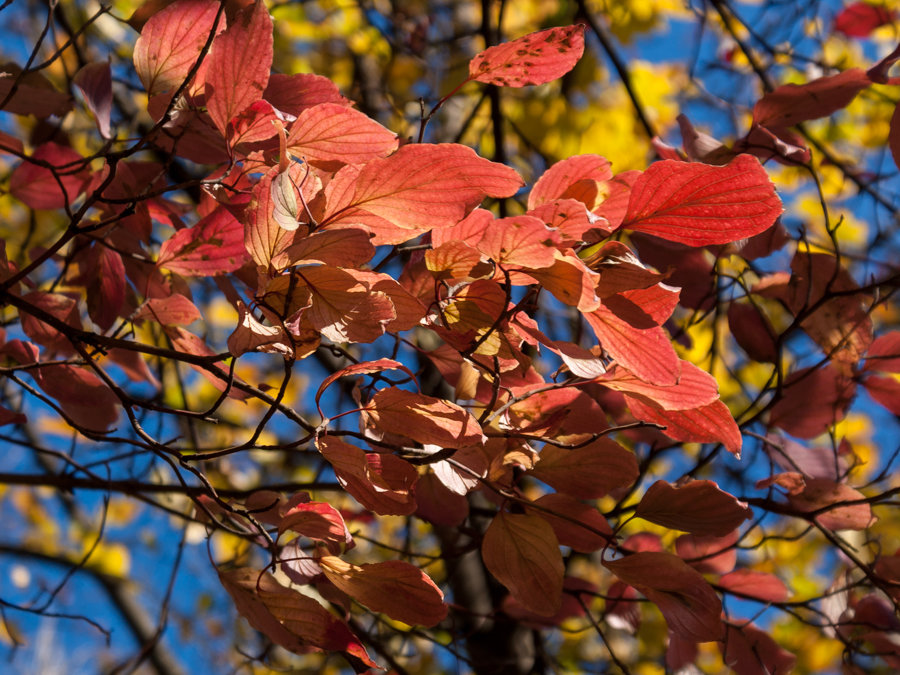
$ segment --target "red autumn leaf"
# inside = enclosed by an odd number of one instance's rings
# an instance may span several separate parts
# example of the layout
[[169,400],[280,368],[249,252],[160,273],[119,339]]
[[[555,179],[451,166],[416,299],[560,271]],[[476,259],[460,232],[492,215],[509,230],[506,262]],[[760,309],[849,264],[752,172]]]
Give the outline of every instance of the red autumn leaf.
[[[851,487],[825,478],[811,478],[806,480],[802,490],[789,495],[789,501],[794,507],[803,512],[810,512],[826,509],[823,513],[816,516],[815,520],[824,527],[834,530],[864,530],[875,521],[870,504],[864,502],[865,495]],[[842,505],[843,502],[863,502],[852,504]]]
[[742,436],[739,428],[727,406],[720,400],[698,408],[674,411],[670,410],[662,410],[652,407],[633,397],[626,396],[626,401],[633,415],[636,419],[666,427],[662,432],[673,440],[706,443],[719,442],[737,458],[741,458]]
[[[202,339],[177,325],[169,325],[164,327],[165,332],[171,341],[174,349],[181,352],[195,356],[208,357],[216,355]],[[218,362],[212,371],[197,365],[191,364],[192,368],[199,373],[214,387],[220,391],[225,391],[229,384],[229,370]],[[247,394],[231,386],[228,396],[240,400],[246,399]]]
[[680,373],[680,361],[664,329],[652,323],[641,328],[635,327],[612,311],[604,304],[593,311],[584,314],[585,319],[599,339],[600,345],[616,362],[629,371],[637,378],[654,385],[669,386],[676,384]]
[[319,231],[302,238],[293,237],[294,242],[277,255],[272,258],[272,264],[279,269],[298,264],[307,264],[315,262],[344,267],[359,267],[369,261],[375,253],[369,234],[363,230],[354,228]]
[[797,658],[782,648],[765,632],[744,621],[734,621],[727,625],[724,639],[719,645],[723,660],[728,667],[737,675],[757,675],[761,673],[791,673]]
[[601,237],[613,230],[607,220],[591,213],[584,204],[574,199],[558,199],[547,202],[528,211],[527,215],[538,218],[557,231],[561,236],[560,246],[571,247],[587,238]]
[[571,70],[582,56],[584,49],[584,25],[578,24],[569,26],[553,28],[533,33],[507,43],[491,47],[473,57],[469,64],[469,80],[500,86],[520,87],[547,83],[560,77]]
[[511,514],[501,511],[496,515],[485,533],[482,545],[482,554],[485,565],[492,575],[508,589],[515,600],[528,610],[540,616],[552,616],[561,608],[564,572],[564,563],[551,525],[537,515]]
[[71,204],[86,188],[88,180],[84,158],[72,149],[49,141],[37,147],[32,156],[37,163],[23,161],[13,170],[9,180],[9,192],[28,206],[35,209],[58,209]]
[[777,335],[768,318],[753,303],[743,303],[734,301],[730,304],[727,315],[730,333],[743,350],[754,360],[766,363],[778,363]]
[[720,616],[722,610],[721,601],[702,575],[676,556],[663,552],[643,552],[633,554],[617,560],[605,561],[604,565],[622,581],[634,587],[658,607],[666,620],[669,630],[683,638],[697,642],[707,642],[720,639],[724,631]]
[[600,155],[577,155],[555,163],[539,178],[529,194],[528,209],[531,210],[555,200],[570,199],[583,203],[589,211],[593,211],[603,199],[603,184],[613,177],[610,162]]
[[602,299],[616,294],[635,289],[649,288],[664,280],[667,277],[646,267],[633,251],[619,241],[606,241],[579,251],[579,256],[589,268],[600,273],[601,277],[597,287],[597,293]]
[[603,497],[613,489],[630,485],[638,478],[638,465],[635,456],[616,442],[606,438],[601,438],[583,447],[572,449],[560,448],[549,444],[544,446],[540,453],[540,460],[529,474],[560,491],[577,498],[590,499]]
[[477,245],[478,250],[499,265],[517,265],[528,268],[544,268],[554,265],[556,246],[559,241],[559,235],[550,229],[540,220],[532,216],[523,215],[496,219]]
[[105,138],[110,138],[110,126],[112,102],[112,83],[110,66],[109,62],[95,62],[84,65],[76,74],[72,81],[81,91],[84,97],[86,105],[93,115],[101,136]]
[[737,550],[736,546],[739,536],[739,531],[735,530],[728,535],[722,536],[685,534],[678,537],[675,543],[677,555],[699,572],[704,573],[724,574],[733,570],[737,560]]
[[793,373],[786,378],[783,385],[782,396],[771,409],[769,423],[799,438],[812,438],[825,432],[829,427],[842,419],[855,393],[855,383],[837,370],[833,364],[828,364],[821,368],[804,368]]
[[264,2],[257,2],[240,13],[234,22],[215,41],[209,56],[205,87],[207,111],[222,135],[226,135],[229,121],[253,103],[261,99],[268,82],[273,56],[272,21]]
[[391,359],[384,358],[373,361],[368,361],[352,364],[336,371],[324,379],[321,383],[315,395],[315,401],[318,408],[322,396],[325,390],[334,382],[342,377],[380,372],[399,369],[404,371],[415,381],[415,375],[406,366],[399,362]]
[[482,444],[483,440],[482,430],[476,419],[466,410],[455,404],[445,400],[407,391],[394,387],[388,387],[377,392],[367,407],[367,412],[372,422],[388,432],[399,433],[423,444],[437,445],[446,448],[460,448]]
[[113,426],[119,418],[118,409],[119,399],[109,387],[89,368],[62,364],[45,365],[33,371],[35,379],[42,390],[58,401],[62,409],[74,423],[91,430],[103,432]]
[[560,545],[569,547],[577,551],[587,553],[599,550],[608,544],[612,536],[612,531],[605,517],[594,507],[564,493],[550,493],[542,496],[533,503],[540,508],[527,509],[528,512],[539,516],[550,523]]
[[346,269],[348,273],[369,289],[371,293],[383,294],[389,299],[393,307],[395,316],[384,325],[385,332],[395,333],[410,330],[419,324],[427,312],[420,300],[408,292],[401,284],[388,274],[356,269]]
[[277,644],[294,653],[307,653],[310,647],[330,651],[341,651],[363,662],[366,666],[377,668],[377,664],[371,660],[362,645],[345,624],[314,599],[279,584],[271,574],[247,568],[241,568],[228,571],[218,571],[220,581],[234,601],[239,613],[255,628]]
[[850,37],[866,38],[877,28],[889,24],[894,20],[894,12],[886,7],[867,2],[857,1],[846,6],[836,16],[834,22],[834,30]]
[[103,330],[108,330],[118,317],[126,298],[126,271],[120,253],[106,246],[96,244],[91,250],[87,258],[92,267],[92,273],[87,286],[87,301],[89,317]]
[[374,158],[387,156],[398,148],[398,136],[361,112],[338,103],[321,103],[303,110],[291,127],[287,140],[287,151],[295,157],[304,161],[347,164],[359,164]]
[[236,357],[248,352],[276,353],[288,357],[294,357],[294,348],[290,337],[281,325],[268,326],[256,319],[243,302],[238,302],[239,316],[238,325],[228,339],[227,344],[230,353]]
[[416,516],[434,524],[452,528],[458,527],[464,522],[469,513],[468,501],[465,496],[449,490],[440,479],[433,473],[429,473],[420,477],[415,486],[415,497],[417,504]]
[[600,303],[594,291],[598,275],[590,270],[570,251],[566,255],[556,250],[552,266],[537,269],[531,268],[527,270],[527,274],[559,300],[564,303],[578,308],[581,312],[591,312],[599,307]]
[[760,233],[772,226],[782,211],[781,203],[765,170],[756,158],[749,155],[740,155],[727,165],[720,166],[664,160],[651,165],[634,183],[622,227],[693,246],[728,243]]
[[196,62],[214,27],[217,33],[225,28],[224,13],[216,26],[216,18],[220,10],[220,3],[215,0],[179,0],[155,14],[144,25],[134,48],[134,63],[137,73],[150,96],[178,89]]
[[719,577],[718,584],[728,591],[732,591],[740,595],[748,596],[766,602],[785,602],[789,596],[789,591],[783,582],[777,577],[771,574],[744,569],[739,569]]
[[624,631],[630,634],[635,634],[640,625],[642,613],[638,591],[633,587],[620,581],[615,581],[610,585],[605,594],[604,620],[613,628]]
[[201,318],[200,312],[193,302],[183,295],[177,293],[170,296],[161,298],[149,298],[134,316],[134,320],[151,320],[164,325],[188,325],[194,321]]
[[869,376],[862,382],[870,397],[889,411],[896,415],[900,415],[900,382],[890,377],[874,376]]
[[770,128],[790,127],[805,121],[827,116],[847,106],[859,92],[868,87],[872,82],[864,70],[857,68],[853,68],[837,74],[825,76],[802,85],[792,84],[785,84],[766,94],[755,105],[753,111],[753,121]]
[[[42,118],[52,115],[63,117],[72,107],[71,97],[57,90],[49,80],[40,71],[33,71],[23,75],[21,67],[12,62],[0,63],[0,101],[3,101],[3,111],[21,115],[33,115]],[[17,88],[13,94],[12,91],[14,84]]]
[[763,445],[766,452],[777,465],[786,471],[798,471],[805,476],[816,478],[828,478],[832,480],[839,480],[847,474],[848,462],[841,452],[841,448],[833,448],[830,443],[820,446],[809,447],[775,434],[768,434]]
[[680,360],[680,373],[677,383],[667,386],[662,386],[650,384],[636,377],[629,371],[619,368],[614,369],[608,374],[597,379],[598,383],[608,388],[625,393],[631,398],[637,398],[652,407],[667,410],[688,410],[711,404],[718,399],[718,385],[713,377],[688,361]]
[[257,100],[238,114],[230,121],[228,131],[228,141],[230,146],[234,148],[242,144],[253,144],[268,140],[278,133],[277,123],[281,123],[273,106],[265,100]]
[[510,197],[522,186],[523,181],[513,169],[482,158],[465,146],[450,144],[431,145],[413,144],[404,146],[388,158],[376,158],[359,167],[348,166],[338,171],[326,189],[327,206],[321,224],[352,223],[376,228],[387,227],[390,233],[399,228],[406,231],[395,235],[406,238],[395,241],[393,236],[380,235],[373,244],[398,243],[433,228],[448,227],[457,223],[486,197]]
[[306,109],[322,103],[335,103],[350,107],[350,102],[342,96],[336,84],[327,78],[319,75],[301,73],[289,75],[274,73],[269,76],[268,84],[262,97],[283,113],[296,117]]
[[325,542],[332,553],[336,555],[341,549],[353,547],[353,540],[341,514],[335,508],[328,504],[319,502],[308,502],[296,504],[286,511],[278,523],[279,533],[290,530],[309,538]]
[[699,651],[697,644],[691,640],[687,640],[676,634],[669,632],[665,661],[667,669],[672,672],[680,672],[678,671],[690,672],[695,668],[695,664]]
[[673,485],[665,481],[656,481],[643,496],[635,511],[636,516],[657,524],[698,535],[726,536],[748,519],[752,518],[752,511],[747,505],[728,493],[721,490],[714,482],[705,480],[695,480],[681,486]]
[[598,590],[595,585],[581,578],[566,576],[563,583],[564,592],[560,609],[557,613],[551,616],[544,616],[536,614],[527,610],[511,595],[507,595],[503,600],[501,607],[504,614],[509,617],[527,627],[538,630],[560,626],[566,619],[585,616],[584,604],[588,598],[597,594]]
[[428,270],[434,274],[437,279],[463,279],[475,275],[480,268],[484,267],[484,275],[490,275],[492,269],[489,262],[483,261],[483,255],[470,245],[462,241],[449,241],[425,252],[425,263]]
[[900,373],[900,331],[891,331],[875,339],[871,344],[865,355],[866,362],[863,368],[864,371],[874,371],[894,373]]
[[248,258],[244,243],[244,227],[226,208],[219,206],[211,213],[202,219],[193,227],[180,230],[161,245],[157,266],[187,276],[215,276],[230,273],[240,268]]
[[417,477],[416,469],[407,462],[393,455],[368,453],[333,436],[325,436],[317,439],[316,444],[321,453],[331,464],[338,480],[345,489],[367,509],[383,515],[409,515],[415,511],[416,505],[411,491]]
[[443,594],[431,579],[420,569],[408,563],[397,560],[355,566],[333,556],[323,556],[318,561],[327,578],[339,589],[372,611],[383,613],[393,619],[411,625],[434,626],[446,617],[448,608],[443,601]]
[[[48,293],[41,291],[33,291],[23,296],[23,300],[50,314],[70,327],[81,330],[82,326],[77,304],[75,300],[65,295],[57,293]],[[58,353],[69,354],[73,351],[71,343],[59,330],[23,311],[20,316],[22,330],[28,338],[34,342],[47,348],[50,353]]]

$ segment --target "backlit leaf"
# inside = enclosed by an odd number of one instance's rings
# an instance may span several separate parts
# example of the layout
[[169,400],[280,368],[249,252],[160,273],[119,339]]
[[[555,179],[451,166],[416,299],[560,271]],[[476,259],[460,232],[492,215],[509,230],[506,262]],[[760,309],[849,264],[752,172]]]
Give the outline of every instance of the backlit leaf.
[[485,565],[492,575],[504,585],[518,602],[528,610],[543,617],[555,614],[561,607],[564,571],[564,566],[556,537],[550,524],[536,515],[511,514],[500,511],[494,518],[485,533],[482,545],[482,554]]
[[358,110],[336,103],[320,103],[301,112],[291,127],[287,140],[287,151],[300,160],[315,162],[337,162],[341,164],[363,163],[373,158],[387,156],[398,148],[398,140],[396,135]]
[[192,227],[177,231],[171,238],[162,244],[157,262],[158,266],[183,275],[192,276],[214,276],[230,273],[240,268],[249,257],[244,246],[244,228],[225,207],[217,207],[215,210]]
[[481,427],[473,416],[463,408],[446,400],[406,391],[395,387],[388,387],[377,392],[367,408],[368,413],[374,423],[386,431],[402,434],[420,443],[452,448],[459,448],[481,444],[483,439]]
[[514,87],[542,84],[557,79],[572,69],[582,55],[584,48],[584,25],[579,24],[570,26],[553,28],[528,35],[513,41],[489,48],[475,56],[469,63],[469,79],[489,84]]
[[705,480],[693,480],[682,486],[673,485],[665,481],[656,481],[644,494],[635,512],[637,516],[664,526],[698,535],[709,535],[721,537],[729,534],[746,520],[752,518],[752,511],[747,505],[728,493],[721,490],[714,482]]

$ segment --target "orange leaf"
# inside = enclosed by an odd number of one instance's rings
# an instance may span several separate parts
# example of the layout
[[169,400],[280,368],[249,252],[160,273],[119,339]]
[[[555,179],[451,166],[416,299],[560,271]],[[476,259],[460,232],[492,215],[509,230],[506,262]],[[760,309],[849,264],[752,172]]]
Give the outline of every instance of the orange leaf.
[[482,545],[482,554],[485,565],[492,575],[504,585],[518,602],[528,610],[541,616],[553,616],[561,607],[564,572],[564,565],[556,537],[550,524],[536,515],[510,514],[501,511],[496,515],[485,533]]
[[229,122],[253,103],[260,100],[268,82],[273,56],[272,21],[264,2],[258,2],[239,13],[235,21],[215,41],[209,56],[205,87],[207,109],[211,118],[222,135],[226,135]]
[[226,208],[219,206],[195,225],[178,231],[161,245],[157,266],[168,269],[181,275],[194,276],[213,276],[227,274],[240,268],[248,258],[244,243],[244,228]]
[[370,658],[362,645],[345,624],[314,599],[279,584],[271,574],[247,568],[241,568],[228,571],[218,571],[220,581],[234,601],[239,613],[248,621],[253,628],[261,632],[278,645],[296,653],[306,653],[310,647],[320,650],[333,651],[342,651],[371,667],[379,667]]
[[164,325],[188,325],[201,317],[200,312],[193,302],[179,292],[170,296],[161,298],[150,298],[146,302],[134,316],[134,320],[152,320]]
[[626,395],[626,401],[633,415],[636,419],[665,427],[662,433],[676,441],[689,441],[705,443],[721,442],[736,458],[740,458],[742,446],[742,436],[739,428],[727,406],[720,399],[701,407],[685,410],[661,410],[646,404],[638,399]]
[[636,508],[635,515],[660,525],[698,535],[711,535],[721,537],[729,534],[746,520],[752,518],[752,511],[747,505],[728,493],[721,490],[714,482],[705,480],[693,480],[682,486],[673,485],[665,481],[660,480],[651,485]]
[[396,560],[356,566],[333,556],[324,556],[317,561],[328,579],[342,591],[372,611],[386,614],[393,619],[412,625],[434,626],[446,617],[448,609],[443,600],[443,594],[431,579],[420,569],[408,563]]
[[[194,65],[214,26],[221,4],[215,0],[179,0],[153,15],[143,27],[134,47],[134,62],[137,73],[150,96],[177,89],[182,83]],[[225,29],[224,12],[215,28],[217,33]]]
[[302,111],[291,127],[287,140],[287,151],[297,158],[312,162],[337,162],[341,164],[352,164],[363,163],[371,159],[388,155],[398,148],[398,136],[361,112],[337,103],[321,103]]
[[385,431],[401,434],[421,443],[436,445],[446,448],[459,448],[483,444],[482,430],[476,419],[468,412],[459,406],[442,399],[406,391],[395,387],[388,387],[377,392],[367,408],[371,420]]
[[474,57],[469,64],[469,79],[488,84],[515,87],[541,84],[555,80],[571,70],[582,56],[584,48],[584,25],[578,24],[569,26],[553,28],[528,35],[510,42],[488,48]]
[[760,233],[773,225],[782,211],[781,203],[765,170],[756,158],[750,155],[740,155],[724,167],[668,160],[653,163],[634,183],[622,227],[693,246],[728,243]]
[[825,76],[802,85],[792,84],[785,84],[768,93],[754,105],[753,121],[770,128],[781,128],[793,126],[802,122],[827,116],[845,107],[864,89],[873,83],[864,70],[857,68],[853,68],[837,74]]
[[713,377],[688,361],[679,360],[680,375],[677,383],[667,386],[654,385],[636,377],[630,372],[621,368],[616,368],[606,375],[597,379],[597,383],[614,390],[622,392],[640,400],[654,408],[661,408],[665,410],[689,410],[710,404],[718,399],[717,383]]
[[554,164],[539,178],[529,194],[528,209],[530,210],[555,200],[573,199],[584,204],[589,211],[593,211],[602,200],[602,184],[613,177],[610,162],[600,155],[579,155],[565,159]]
[[559,235],[548,227],[540,220],[532,216],[523,215],[507,218],[495,219],[491,227],[487,229],[476,248],[500,265],[518,265],[528,268],[543,268],[553,266],[555,258],[555,247],[559,241]]

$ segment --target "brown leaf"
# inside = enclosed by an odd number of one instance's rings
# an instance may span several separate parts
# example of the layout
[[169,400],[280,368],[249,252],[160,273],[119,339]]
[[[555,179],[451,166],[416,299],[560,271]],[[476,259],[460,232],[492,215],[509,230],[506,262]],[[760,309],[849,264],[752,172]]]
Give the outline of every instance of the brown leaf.
[[606,438],[601,438],[586,446],[570,450],[546,444],[540,452],[540,461],[529,474],[562,492],[578,498],[590,499],[604,496],[614,489],[630,485],[638,478],[638,465],[635,456],[616,442]]
[[673,485],[665,481],[658,481],[651,485],[636,508],[635,515],[660,525],[700,535],[726,536],[748,519],[752,518],[752,511],[747,505],[728,493],[721,490],[714,482],[705,480],[693,480],[682,486]]

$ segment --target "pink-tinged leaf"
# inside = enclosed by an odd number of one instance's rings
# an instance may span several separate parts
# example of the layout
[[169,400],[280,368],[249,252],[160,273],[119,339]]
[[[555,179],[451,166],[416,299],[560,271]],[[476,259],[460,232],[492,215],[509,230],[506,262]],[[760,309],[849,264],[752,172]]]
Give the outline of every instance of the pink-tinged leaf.
[[727,406],[720,400],[698,408],[674,411],[662,410],[652,407],[633,397],[626,396],[626,401],[633,415],[636,419],[665,427],[663,433],[670,438],[678,441],[708,443],[719,442],[737,458],[741,458],[742,436],[739,428]]
[[856,384],[837,370],[833,364],[828,364],[821,368],[805,368],[791,374],[785,379],[782,390],[782,397],[775,403],[770,412],[769,424],[800,438],[813,438],[827,431],[829,427],[843,419],[847,409],[856,392]]
[[501,511],[496,515],[485,533],[482,545],[482,554],[485,565],[492,575],[508,589],[515,600],[528,610],[540,616],[552,616],[561,608],[564,572],[564,563],[551,525],[537,515],[511,514]]
[[499,265],[517,265],[528,268],[543,268],[553,266],[555,259],[556,246],[559,242],[559,235],[550,229],[540,220],[532,216],[523,215],[496,219],[477,245],[478,250]]
[[591,312],[599,307],[600,303],[594,290],[599,276],[590,270],[570,251],[565,254],[555,251],[553,265],[549,267],[527,270],[528,275],[563,303],[576,307],[583,312]]
[[0,405],[0,426],[6,426],[4,425],[14,424],[18,425],[26,423],[27,419],[25,415],[8,409]]
[[281,124],[275,109],[270,103],[264,100],[258,100],[251,104],[231,120],[228,129],[228,141],[230,146],[234,148],[242,144],[255,144],[270,139],[278,133],[278,128],[275,123]]
[[379,426],[386,432],[399,433],[423,444],[430,444],[448,448],[460,448],[483,444],[483,432],[477,421],[469,412],[457,405],[445,400],[407,391],[394,387],[388,387],[377,392],[367,407],[367,412],[373,423]]
[[569,26],[553,28],[528,35],[510,42],[488,48],[474,57],[469,64],[469,80],[500,86],[518,87],[543,84],[559,78],[571,70],[582,56],[584,49],[584,25],[578,24]]
[[353,540],[341,514],[335,508],[328,504],[319,502],[298,503],[286,511],[278,524],[279,533],[290,530],[311,539],[326,542],[331,552],[336,555],[343,549],[353,547]]
[[483,260],[482,254],[470,245],[462,241],[448,241],[438,246],[425,252],[425,263],[428,270],[438,279],[463,279],[478,276],[490,276],[493,270],[489,263]]
[[724,631],[720,617],[722,608],[719,598],[701,574],[674,555],[663,552],[644,552],[633,554],[617,560],[605,561],[604,565],[622,581],[634,587],[658,607],[666,620],[670,631],[685,639],[697,642],[707,642],[720,639]]
[[810,512],[828,509],[814,518],[822,526],[832,530],[864,530],[876,521],[868,503],[840,505],[844,502],[859,502],[865,500],[865,495],[846,485],[822,478],[811,478],[806,480],[802,491],[789,495],[789,500],[796,509],[803,512]]
[[891,23],[894,19],[894,12],[886,7],[865,2],[859,1],[850,4],[843,8],[834,19],[834,30],[850,37],[866,38],[877,28]]
[[228,339],[227,344],[230,353],[236,357],[248,352],[256,352],[280,354],[287,358],[294,358],[294,349],[291,339],[285,330],[281,325],[268,326],[256,319],[243,302],[239,302],[238,306],[239,314],[238,325]]
[[110,139],[110,129],[112,98],[112,83],[110,66],[109,62],[94,62],[84,66],[78,71],[73,79],[73,83],[81,90],[88,108],[94,116],[95,122],[102,137]]
[[410,330],[419,324],[426,314],[425,306],[414,296],[407,291],[401,284],[388,274],[372,272],[367,270],[347,269],[347,272],[368,289],[370,293],[385,295],[392,304],[395,317],[384,325],[385,332],[395,333]]
[[[452,144],[429,145],[411,144],[402,147],[390,157],[373,159],[361,167],[347,166],[340,170],[326,188],[327,207],[321,224],[351,223],[379,227],[387,225],[406,230],[409,239],[433,228],[448,227],[457,223],[486,197],[510,197],[523,185],[523,181],[513,169],[482,158],[468,147]],[[383,243],[382,238],[376,237],[375,244]]]
[[589,268],[601,274],[596,293],[603,299],[625,291],[648,288],[666,279],[666,275],[656,272],[645,266],[633,251],[619,241],[607,241],[580,251],[579,256]]
[[255,628],[275,643],[294,653],[306,653],[311,649],[342,652],[360,661],[368,667],[377,668],[377,664],[371,660],[362,645],[345,624],[315,600],[293,589],[282,586],[271,574],[247,568],[240,568],[229,571],[218,571],[220,581],[234,601],[239,613]]
[[638,398],[652,407],[659,407],[665,410],[686,410],[701,407],[715,402],[718,398],[717,383],[713,377],[688,361],[680,360],[680,375],[677,383],[670,386],[661,386],[649,384],[623,369],[617,368],[597,380],[598,383],[611,389],[625,393],[634,398]]
[[669,386],[677,384],[680,373],[680,362],[664,329],[652,323],[642,328],[635,327],[602,304],[596,310],[584,314],[584,318],[594,331],[603,350],[609,354],[619,365],[628,370],[636,377],[654,385]]
[[830,443],[821,446],[809,447],[775,434],[767,434],[763,447],[771,459],[780,467],[786,471],[799,471],[806,476],[814,478],[827,478],[833,480],[839,480],[846,475],[848,464],[845,458],[841,454],[841,449],[832,447]]
[[608,544],[613,537],[611,529],[605,517],[594,507],[563,493],[551,493],[541,497],[533,503],[539,508],[527,508],[527,512],[540,516],[551,525],[560,545],[569,547],[577,551],[587,553],[599,550]]
[[731,591],[741,596],[748,596],[761,601],[777,603],[786,601],[789,596],[789,591],[783,582],[777,577],[771,574],[744,569],[739,569],[722,576],[717,583],[727,591]]
[[336,587],[373,612],[381,612],[393,619],[411,625],[434,626],[446,617],[448,608],[443,601],[443,594],[431,579],[420,569],[408,563],[396,560],[355,566],[333,556],[324,556],[318,561],[326,576]]
[[560,246],[571,247],[587,239],[601,238],[610,233],[613,229],[605,218],[599,217],[590,212],[584,204],[574,199],[560,199],[547,202],[531,210],[526,214],[540,219],[550,227],[558,231],[561,237]]
[[533,209],[550,202],[563,199],[572,199],[583,203],[589,211],[593,211],[602,200],[603,194],[602,185],[613,177],[610,161],[598,155],[578,155],[563,160],[552,165],[537,181],[529,194],[528,209]]
[[188,325],[194,321],[201,318],[200,312],[193,302],[179,292],[170,296],[161,298],[150,298],[134,316],[134,320],[151,320],[163,325]]
[[752,303],[731,302],[727,315],[730,332],[738,344],[753,360],[765,363],[778,363],[777,335],[768,318]]
[[737,561],[737,550],[736,546],[739,536],[738,529],[723,537],[705,535],[699,535],[687,534],[679,536],[676,540],[676,554],[700,573],[724,574],[733,570]]
[[49,142],[38,146],[32,156],[40,165],[25,160],[15,168],[10,176],[9,193],[33,209],[56,209],[70,205],[86,188],[88,181],[85,159],[73,149]]
[[[215,354],[203,340],[197,336],[177,325],[164,326],[165,333],[171,341],[175,350],[196,356],[214,356]],[[220,363],[216,363],[213,372],[198,365],[190,364],[193,369],[199,373],[214,387],[220,391],[225,391],[229,386],[229,370]],[[231,386],[228,396],[240,400],[246,399],[247,394]],[[236,376],[234,380],[240,380]]]
[[315,163],[360,164],[377,157],[385,157],[398,148],[398,136],[364,114],[354,109],[338,103],[320,103],[301,112],[291,127],[287,140],[287,151],[296,158]]
[[[43,118],[53,115],[62,118],[72,107],[71,96],[57,90],[41,72],[30,72],[23,76],[21,67],[12,62],[0,63],[0,101],[5,101],[2,111],[20,115],[33,115],[39,118]],[[14,85],[16,91],[10,96]]]
[[871,344],[865,355],[866,362],[862,370],[869,372],[874,371],[880,372],[900,373],[900,331],[891,331],[875,339]]
[[244,228],[226,208],[220,206],[192,227],[177,231],[171,238],[162,244],[156,266],[187,276],[215,276],[230,273],[240,268],[249,258],[244,245]]
[[802,85],[792,84],[785,84],[766,94],[755,105],[753,111],[753,122],[772,128],[790,127],[805,121],[827,116],[845,107],[856,97],[858,93],[872,84],[866,72],[858,68],[853,68],[835,75],[824,76]]
[[338,480],[347,491],[368,510],[384,515],[409,515],[417,509],[411,490],[417,479],[417,473],[414,467],[407,462],[391,454],[368,453],[333,436],[325,436],[317,439],[317,447],[321,453],[331,464]]
[[229,121],[262,97],[268,83],[273,57],[273,46],[272,21],[264,2],[257,2],[238,14],[234,23],[216,38],[209,56],[205,87],[207,108],[210,116],[222,135],[226,135]]
[[75,424],[94,431],[103,432],[111,428],[118,419],[118,409],[119,399],[109,387],[89,368],[60,364],[41,367],[33,371],[35,379],[42,390],[58,401],[63,411]]
[[782,211],[781,203],[765,170],[756,158],[749,155],[740,155],[727,165],[719,166],[666,160],[654,163],[635,181],[622,227],[693,246],[728,243],[758,234],[772,226]]
[[725,637],[719,646],[724,663],[737,675],[758,675],[762,673],[780,674],[792,672],[797,657],[782,648],[765,632],[744,621],[738,620],[727,625]]
[[218,32],[225,29],[224,13],[216,25],[216,18],[220,11],[220,3],[215,0],[179,0],[152,16],[144,26],[134,48],[134,62],[137,73],[150,96],[178,89],[195,64],[212,31]]
[[476,248],[488,229],[492,227],[495,219],[494,215],[486,209],[479,207],[474,209],[462,220],[449,227],[434,229],[431,234],[432,245],[436,248],[451,242],[463,242]]
[[896,415],[900,415],[900,382],[890,377],[874,376],[869,376],[862,382],[870,397],[889,411]]
[[352,364],[336,371],[323,380],[318,389],[315,396],[315,400],[317,407],[324,391],[334,382],[342,377],[382,372],[386,370],[402,370],[406,373],[415,381],[415,375],[406,366],[399,362],[391,359],[384,358],[373,361],[368,361]]
[[348,268],[361,266],[368,262],[376,252],[369,234],[363,230],[354,228],[318,231],[306,237],[298,238],[282,252],[272,258],[272,265],[279,269],[298,264],[307,264],[315,262]]
[[[77,303],[74,299],[60,293],[48,293],[41,291],[33,291],[23,296],[23,300],[51,315],[72,328],[80,330],[82,326]],[[22,330],[29,339],[47,349],[51,354],[56,353],[69,354],[73,352],[72,344],[61,332],[26,312],[21,312],[20,317]]]
[[570,450],[546,444],[540,452],[540,460],[529,474],[561,492],[582,499],[592,499],[604,496],[614,489],[631,485],[638,477],[638,464],[634,455],[616,442],[606,438],[600,438],[586,446]]
[[601,192],[602,200],[592,212],[597,216],[606,219],[613,230],[617,229],[621,226],[627,212],[631,193],[635,182],[639,179],[643,172],[636,170],[630,170],[615,175],[605,183]]
[[747,505],[728,493],[721,490],[714,482],[705,480],[695,480],[681,486],[673,485],[665,481],[656,481],[645,493],[635,511],[636,516],[657,524],[698,535],[726,536],[748,519],[752,519],[752,511]]
[[322,103],[333,103],[345,106],[351,106],[350,102],[342,96],[336,84],[326,77],[310,74],[298,74],[288,75],[275,73],[270,75],[269,81],[262,97],[281,112],[294,117],[300,116],[302,111]]

